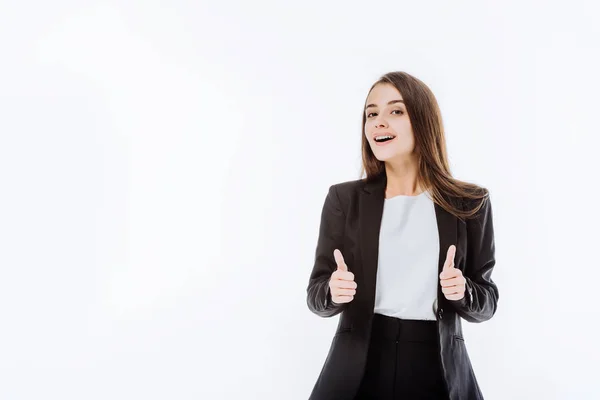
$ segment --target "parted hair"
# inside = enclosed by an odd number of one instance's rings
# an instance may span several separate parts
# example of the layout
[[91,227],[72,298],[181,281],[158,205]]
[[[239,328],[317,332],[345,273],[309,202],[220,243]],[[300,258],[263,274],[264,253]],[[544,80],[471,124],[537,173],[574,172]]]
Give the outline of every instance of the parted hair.
[[[405,72],[396,71],[387,73],[379,78],[369,89],[369,93],[377,84],[392,84],[401,94],[411,123],[415,144],[415,150],[418,160],[418,171],[417,178],[420,185],[431,193],[433,201],[452,214],[462,220],[475,216],[489,196],[488,190],[481,186],[456,179],[452,176],[449,165],[443,123],[438,103],[433,93],[427,85],[417,78]],[[365,135],[366,114],[363,110],[366,105],[366,99],[362,113],[362,162],[360,174],[360,178],[368,181],[380,178],[385,174],[385,164],[375,157]],[[451,199],[460,199],[463,201],[455,201]]]

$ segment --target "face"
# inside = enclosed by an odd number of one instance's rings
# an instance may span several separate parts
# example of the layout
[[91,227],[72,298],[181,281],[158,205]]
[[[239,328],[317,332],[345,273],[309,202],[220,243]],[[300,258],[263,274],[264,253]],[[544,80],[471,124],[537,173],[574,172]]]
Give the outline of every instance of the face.
[[[385,84],[378,84],[372,89],[367,98],[365,113],[366,117],[365,128],[365,134],[371,148],[376,158],[381,161],[403,161],[411,159],[414,147],[414,138],[410,121],[405,105],[400,101],[403,99],[399,91],[391,84],[383,83]],[[389,135],[394,136],[394,138],[384,142],[377,142],[374,137]]]

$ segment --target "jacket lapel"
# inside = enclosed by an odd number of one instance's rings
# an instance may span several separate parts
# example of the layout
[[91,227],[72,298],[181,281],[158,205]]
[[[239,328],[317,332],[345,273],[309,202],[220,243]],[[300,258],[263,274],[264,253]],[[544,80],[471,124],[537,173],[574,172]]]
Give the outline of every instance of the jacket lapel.
[[[373,305],[375,300],[378,259],[379,238],[387,179],[384,172],[380,177],[364,184],[360,195],[359,218],[361,256],[361,264],[363,271],[364,283]],[[457,246],[458,224],[458,219],[434,202],[440,245],[438,264],[438,275],[441,273],[449,246],[453,244]],[[443,305],[445,298],[441,290],[441,286],[438,283],[438,305]],[[436,318],[442,318],[443,308],[438,306]]]

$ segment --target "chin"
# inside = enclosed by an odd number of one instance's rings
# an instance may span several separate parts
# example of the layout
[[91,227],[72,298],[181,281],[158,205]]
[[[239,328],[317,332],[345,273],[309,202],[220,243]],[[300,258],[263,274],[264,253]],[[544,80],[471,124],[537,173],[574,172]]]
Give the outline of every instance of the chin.
[[388,161],[393,159],[397,157],[398,156],[397,152],[382,151],[380,152],[372,152],[379,161]]
[[388,161],[391,157],[388,155],[379,155],[374,153],[376,159],[380,161]]

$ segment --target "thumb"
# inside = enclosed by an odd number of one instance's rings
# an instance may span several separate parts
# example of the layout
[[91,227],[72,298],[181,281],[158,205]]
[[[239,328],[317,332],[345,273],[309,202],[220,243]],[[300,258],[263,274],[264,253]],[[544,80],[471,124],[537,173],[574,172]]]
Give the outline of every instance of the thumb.
[[347,265],[345,263],[344,259],[340,250],[336,249],[334,251],[334,256],[338,269],[339,270],[348,271]]
[[452,245],[448,247],[447,255],[443,270],[446,270],[454,268],[454,260],[456,249],[456,245]]

